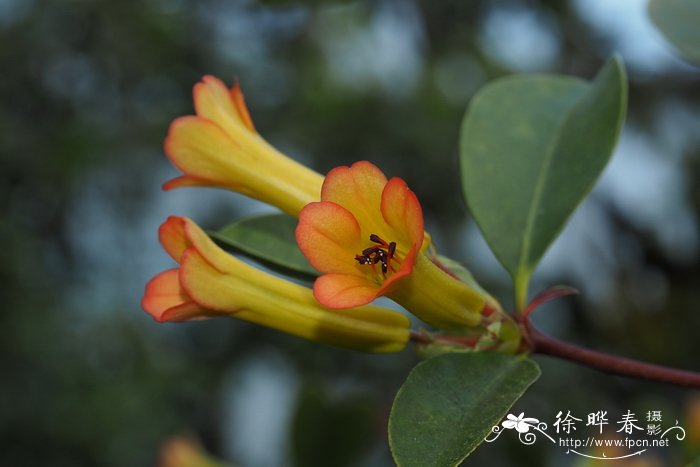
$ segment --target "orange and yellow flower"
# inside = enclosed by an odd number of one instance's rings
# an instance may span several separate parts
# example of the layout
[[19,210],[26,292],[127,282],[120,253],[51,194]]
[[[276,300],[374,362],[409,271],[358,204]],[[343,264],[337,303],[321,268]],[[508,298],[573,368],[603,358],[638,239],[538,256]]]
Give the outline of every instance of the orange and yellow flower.
[[193,90],[196,116],[184,116],[173,121],[164,145],[167,157],[184,175],[171,180],[164,185],[165,190],[188,186],[209,186],[229,189],[273,205],[295,217],[305,205],[319,199],[323,176],[285,156],[268,143],[257,133],[238,84],[229,90],[220,80],[212,76],[205,76],[200,83],[196,84]]
[[219,316],[230,316],[259,324],[308,339],[370,352],[393,352],[403,350],[409,338],[409,319],[401,313],[374,306],[367,306],[349,310],[331,310],[319,304],[309,289],[263,272],[222,251],[190,218],[171,217],[159,229],[160,242],[172,258],[179,263],[179,268],[167,270],[156,276],[147,284],[142,306],[158,322],[174,322]]
[[296,236],[300,248],[311,264],[323,274],[314,283],[314,295],[320,303],[330,308],[343,309],[364,305],[383,295],[390,297],[427,323],[444,328],[475,326],[481,322],[481,315],[486,299],[484,295],[452,277],[435,265],[427,255],[422,210],[416,196],[401,178],[387,179],[377,167],[365,160],[348,167],[338,167],[329,172],[322,186],[320,202],[310,203],[300,213]]

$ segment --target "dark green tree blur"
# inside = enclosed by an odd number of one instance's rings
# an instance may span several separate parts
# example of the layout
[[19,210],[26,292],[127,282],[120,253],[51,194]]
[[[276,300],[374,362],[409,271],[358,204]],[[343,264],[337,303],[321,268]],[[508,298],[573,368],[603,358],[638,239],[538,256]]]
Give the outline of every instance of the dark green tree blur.
[[[630,71],[630,106],[626,128],[612,166],[536,274],[534,288],[563,283],[582,289],[582,297],[554,304],[539,312],[538,325],[556,336],[600,350],[698,372],[700,305],[700,71],[677,58],[644,17],[643,2],[626,2],[617,12],[604,1],[398,1],[362,2],[223,1],[0,0],[0,198],[3,210],[0,226],[0,465],[105,466],[155,465],[161,443],[180,433],[195,435],[211,453],[239,466],[391,466],[385,425],[393,396],[417,358],[409,349],[400,355],[373,356],[322,346],[229,319],[174,325],[156,325],[139,307],[143,286],[152,275],[172,265],[157,243],[157,227],[169,214],[186,215],[212,229],[262,208],[240,196],[208,189],[160,192],[160,185],[175,174],[160,149],[171,119],[192,112],[191,88],[205,73],[240,82],[259,133],[286,153],[323,173],[335,166],[368,158],[389,174],[403,177],[420,198],[438,248],[469,266],[482,284],[509,307],[511,302],[506,276],[487,251],[462,202],[457,165],[458,128],[470,98],[486,81],[515,72],[550,72],[590,78],[611,53],[619,50]],[[667,421],[700,424],[699,394],[668,386],[609,376],[565,362],[538,357],[544,375],[515,408],[551,422],[558,411],[664,411]],[[505,439],[478,449],[467,465],[584,465],[558,457],[543,444],[527,447]],[[700,427],[679,448],[650,454],[651,465],[676,465],[700,453]]]

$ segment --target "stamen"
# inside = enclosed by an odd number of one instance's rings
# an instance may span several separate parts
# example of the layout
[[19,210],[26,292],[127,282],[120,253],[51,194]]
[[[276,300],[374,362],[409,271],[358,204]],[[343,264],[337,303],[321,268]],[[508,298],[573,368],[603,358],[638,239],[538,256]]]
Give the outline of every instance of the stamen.
[[367,256],[377,252],[377,251],[381,251],[381,248],[377,247],[371,247],[367,248],[362,251],[362,255]]
[[370,241],[381,245],[384,247],[388,246],[387,245],[387,243],[377,235],[375,234],[371,234],[369,238],[370,238]]
[[369,247],[363,250],[361,255],[355,255],[355,260],[357,260],[360,265],[370,265],[374,274],[376,274],[375,264],[381,263],[381,268],[382,274],[385,278],[389,270],[396,273],[396,269],[391,265],[391,261],[394,257],[396,250],[396,242],[392,242],[388,243],[375,234],[371,234],[369,238],[370,240],[380,246],[375,246]]
[[362,265],[367,264],[371,261],[369,257],[359,255],[355,255],[355,259]]

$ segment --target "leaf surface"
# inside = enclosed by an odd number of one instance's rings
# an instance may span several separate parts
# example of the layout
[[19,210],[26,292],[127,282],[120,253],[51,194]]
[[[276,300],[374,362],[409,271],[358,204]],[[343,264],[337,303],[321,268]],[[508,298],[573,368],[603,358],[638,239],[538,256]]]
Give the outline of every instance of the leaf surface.
[[515,282],[517,306],[524,306],[529,280],[537,264],[575,209],[590,191],[610,159],[624,120],[627,96],[624,66],[614,57],[603,68],[592,83],[566,77],[542,75],[518,75],[498,80],[488,85],[475,96],[466,113],[461,132],[460,150],[463,191],[469,208],[490,247]]
[[525,357],[483,352],[479,353],[452,353],[440,355],[418,364],[411,372],[396,396],[389,419],[389,441],[394,459],[399,467],[441,467],[456,466],[476,448],[524,392],[541,374],[536,363]]
[[210,232],[210,236],[224,246],[262,261],[273,269],[292,275],[299,275],[306,278],[314,277],[319,274],[308,262],[296,243],[295,234],[297,220],[285,214],[270,214],[250,218],[230,223],[218,231]]

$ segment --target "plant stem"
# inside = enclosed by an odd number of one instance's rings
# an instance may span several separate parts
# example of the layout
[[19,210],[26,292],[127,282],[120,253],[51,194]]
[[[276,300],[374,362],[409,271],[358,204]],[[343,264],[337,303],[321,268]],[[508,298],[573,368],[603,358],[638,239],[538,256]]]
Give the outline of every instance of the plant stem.
[[670,368],[646,363],[626,358],[594,351],[566,343],[542,333],[533,326],[531,322],[527,319],[525,326],[531,351],[540,354],[547,355],[572,361],[606,372],[619,375],[668,383],[700,389],[700,373]]
[[519,273],[514,279],[514,296],[516,309],[516,313],[519,314],[523,313],[526,307],[527,299],[527,295],[529,283],[530,275],[523,273]]
[[412,330],[410,330],[410,341],[420,344],[427,344],[431,342],[431,341],[430,337],[426,334],[418,331]]

